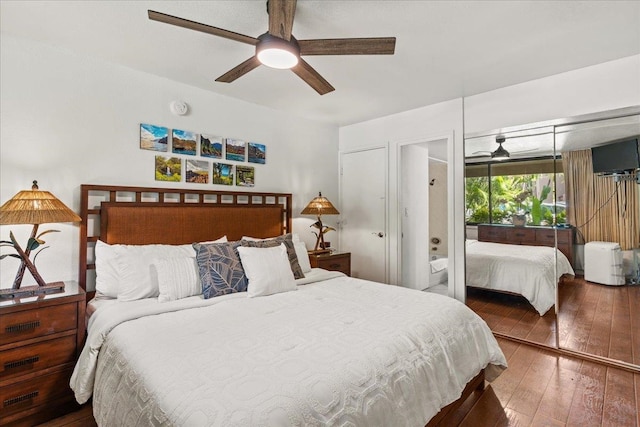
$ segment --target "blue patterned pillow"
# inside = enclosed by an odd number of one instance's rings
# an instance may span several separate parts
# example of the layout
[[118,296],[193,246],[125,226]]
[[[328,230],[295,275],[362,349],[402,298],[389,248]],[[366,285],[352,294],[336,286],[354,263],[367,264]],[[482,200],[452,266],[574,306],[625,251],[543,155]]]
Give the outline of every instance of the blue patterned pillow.
[[238,292],[243,292],[247,290],[247,280],[236,248],[240,245],[240,241],[234,242],[202,244],[197,243],[192,245],[196,252],[196,256],[202,288],[204,298],[206,299],[226,294]]

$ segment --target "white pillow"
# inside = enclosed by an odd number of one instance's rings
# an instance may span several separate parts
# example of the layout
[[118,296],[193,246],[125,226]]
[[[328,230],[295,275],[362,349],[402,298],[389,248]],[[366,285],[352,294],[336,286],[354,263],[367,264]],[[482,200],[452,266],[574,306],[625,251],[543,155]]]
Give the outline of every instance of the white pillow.
[[298,261],[303,273],[307,273],[311,271],[311,267],[308,252],[306,246],[304,242],[294,240],[294,246]]
[[[103,295],[123,301],[130,301],[144,298],[155,297],[159,296],[159,286],[155,269],[152,273],[151,265],[154,259],[195,257],[195,251],[191,244],[181,245],[124,245],[118,244],[110,245],[98,240],[95,247],[96,281],[96,291]],[[218,239],[207,243],[219,243],[228,241],[226,235]]]
[[185,257],[181,258],[173,258],[155,259],[152,263],[152,269],[157,275],[159,291],[158,301],[162,303],[192,296],[202,294],[202,290],[196,259],[191,257]]
[[123,301],[130,301],[152,297],[157,297],[159,294],[159,288],[157,278],[152,272],[151,265],[155,259],[195,257],[195,251],[190,243],[189,245],[116,245],[117,261],[120,275],[120,279],[118,293],[118,300]]
[[268,248],[260,248],[239,246],[237,249],[240,256],[241,262],[248,280],[248,297],[264,296],[282,292],[296,290],[295,280],[290,265],[285,244],[280,244],[279,246]]
[[114,246],[116,245],[109,245],[99,240],[95,244],[95,258],[96,280],[96,292],[107,297],[116,298],[118,294],[119,282],[119,275],[116,261],[117,255]]

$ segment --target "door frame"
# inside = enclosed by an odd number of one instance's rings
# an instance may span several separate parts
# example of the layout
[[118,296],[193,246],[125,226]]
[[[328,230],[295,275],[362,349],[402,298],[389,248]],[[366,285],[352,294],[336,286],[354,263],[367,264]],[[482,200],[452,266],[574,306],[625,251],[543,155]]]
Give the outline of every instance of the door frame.
[[[384,276],[385,283],[389,283],[389,256],[390,252],[389,245],[389,169],[389,143],[374,145],[369,147],[357,148],[338,152],[339,156],[339,202],[341,207],[343,204],[343,156],[356,153],[377,150],[383,150],[384,166],[384,197],[385,197],[383,213],[384,217],[384,269],[385,273]],[[342,222],[342,215],[337,223],[339,234],[339,249],[342,250],[343,245]]]
[[[429,135],[417,138],[399,140],[390,142],[396,146],[396,193],[398,197],[396,209],[397,221],[397,232],[398,239],[402,239],[402,187],[402,148],[409,145],[422,144],[445,140],[447,141],[447,181],[448,191],[447,204],[449,220],[447,225],[448,241],[448,296],[463,300],[465,296],[460,297],[459,292],[456,292],[460,286],[456,286],[459,276],[464,278],[464,270],[461,275],[456,269],[459,244],[455,245],[464,231],[459,225],[457,219],[456,205],[455,201],[459,194],[460,190],[456,184],[456,156],[454,130],[448,132]],[[397,250],[397,255],[398,264],[396,282],[402,284],[402,244],[398,241]]]

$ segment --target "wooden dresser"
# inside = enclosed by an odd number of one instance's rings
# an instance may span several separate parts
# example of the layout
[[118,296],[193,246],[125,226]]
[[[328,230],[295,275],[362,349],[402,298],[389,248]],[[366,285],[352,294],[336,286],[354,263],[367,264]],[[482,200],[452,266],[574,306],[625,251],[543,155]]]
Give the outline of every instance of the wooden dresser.
[[344,252],[342,253],[312,254],[311,252],[309,255],[311,267],[316,268],[321,268],[333,271],[340,271],[350,277],[351,271],[351,256],[350,252]]
[[85,293],[76,282],[65,282],[65,292],[0,301],[0,424],[10,426],[31,426],[61,415],[76,407],[75,401],[69,385],[69,379],[85,336]]
[[554,232],[557,231],[558,243],[558,248],[568,259],[572,266],[574,266],[574,244],[575,232],[574,228],[559,228],[555,229],[551,227],[534,226],[516,227],[509,225],[487,224],[478,224],[478,241],[536,246],[548,246],[553,247],[555,244],[555,236]]

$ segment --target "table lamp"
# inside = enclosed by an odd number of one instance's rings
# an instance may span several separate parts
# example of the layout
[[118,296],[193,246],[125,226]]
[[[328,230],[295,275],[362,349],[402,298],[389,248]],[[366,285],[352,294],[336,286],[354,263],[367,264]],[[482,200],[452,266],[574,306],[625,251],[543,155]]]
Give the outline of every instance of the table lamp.
[[321,218],[322,215],[339,215],[339,211],[334,207],[330,201],[319,192],[319,195],[310,201],[306,207],[302,210],[301,214],[306,215],[317,215],[317,222],[316,222],[310,226],[317,228],[318,232],[313,234],[316,234],[317,238],[313,253],[324,253],[329,252],[325,244],[324,235],[327,232],[335,229],[331,227],[323,225]]
[[[0,258],[13,257],[21,260],[21,264],[16,275],[12,288],[8,289],[0,289],[0,298],[12,298],[16,296],[28,294],[30,295],[55,291],[64,289],[64,282],[58,282],[47,284],[38,272],[35,265],[35,260],[38,254],[48,247],[41,247],[45,242],[40,238],[45,234],[60,230],[47,230],[37,235],[39,225],[45,223],[80,222],[81,218],[49,192],[39,190],[37,181],[33,181],[32,190],[21,191],[0,207],[0,225],[25,224],[33,224],[32,233],[24,249],[19,245],[12,232],[10,232],[10,241],[0,241],[0,247],[10,246],[15,250],[15,254],[2,254]],[[28,269],[38,285],[20,288],[25,269]],[[32,261],[29,254],[37,249]]]

